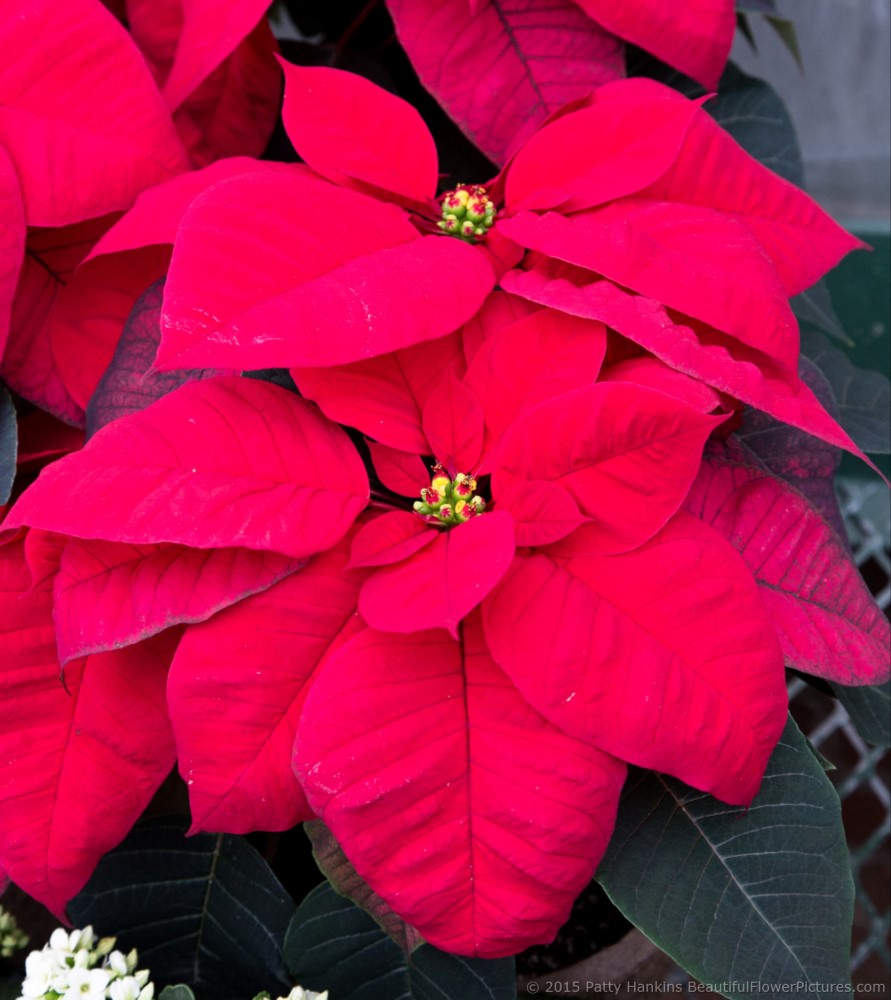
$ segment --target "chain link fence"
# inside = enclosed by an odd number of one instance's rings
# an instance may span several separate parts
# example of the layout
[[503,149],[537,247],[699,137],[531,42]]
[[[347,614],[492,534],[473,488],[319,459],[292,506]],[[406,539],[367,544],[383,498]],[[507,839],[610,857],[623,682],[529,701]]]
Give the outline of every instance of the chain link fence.
[[[855,985],[887,984],[891,975],[891,792],[891,751],[865,744],[840,702],[822,696],[802,680],[793,679],[789,686],[792,712],[814,746],[837,768],[829,774],[841,798],[856,893],[852,946],[852,972]],[[855,560],[866,582],[887,615],[891,610],[891,501],[883,484],[844,478],[837,488]]]

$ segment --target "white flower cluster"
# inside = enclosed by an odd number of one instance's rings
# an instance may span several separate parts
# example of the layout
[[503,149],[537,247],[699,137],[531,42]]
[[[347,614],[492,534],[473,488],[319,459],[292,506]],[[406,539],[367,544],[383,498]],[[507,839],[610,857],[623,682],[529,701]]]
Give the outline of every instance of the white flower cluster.
[[115,937],[97,939],[91,926],[68,933],[61,928],[54,931],[47,945],[40,951],[31,951],[26,960],[26,977],[19,1000],[153,1000],[154,990],[147,970],[136,970],[138,957],[135,949],[126,955],[114,949]]
[[[286,997],[280,997],[276,1000],[328,1000],[328,990],[321,993],[304,989],[296,985]],[[266,991],[256,996],[253,1000],[271,1000],[270,994]]]

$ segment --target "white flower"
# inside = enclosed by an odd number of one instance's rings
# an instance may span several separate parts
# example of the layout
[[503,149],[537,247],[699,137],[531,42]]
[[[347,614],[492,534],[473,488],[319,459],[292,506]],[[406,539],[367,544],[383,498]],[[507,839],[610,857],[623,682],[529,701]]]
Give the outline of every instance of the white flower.
[[36,998],[41,997],[51,988],[54,978],[60,970],[54,951],[33,951],[27,956],[25,965],[26,977],[22,987],[22,995],[27,998]]
[[322,993],[306,990],[299,986],[295,986],[286,998],[279,998],[279,1000],[328,1000],[328,991]]
[[132,967],[128,964],[127,959],[122,952],[116,950],[111,952],[106,960],[106,967],[119,976],[126,976],[132,971]]
[[154,986],[150,983],[143,988],[137,978],[133,976],[129,976],[111,983],[109,987],[109,1000],[152,1000],[154,993]]
[[58,928],[52,932],[49,940],[48,947],[52,950],[58,952],[74,952],[74,947],[69,947],[69,934],[62,928]]
[[106,989],[110,980],[110,975],[106,970],[96,969],[91,970],[83,969],[73,969],[69,977],[67,989],[61,996],[61,1000],[106,1000]]

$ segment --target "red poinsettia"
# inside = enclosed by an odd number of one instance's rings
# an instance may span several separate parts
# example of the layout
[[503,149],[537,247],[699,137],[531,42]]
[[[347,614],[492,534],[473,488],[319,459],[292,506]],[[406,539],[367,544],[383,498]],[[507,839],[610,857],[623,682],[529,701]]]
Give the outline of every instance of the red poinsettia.
[[361,78],[337,70],[286,66],[285,123],[298,151],[319,178],[271,175],[267,184],[236,178],[210,188],[182,219],[167,287],[158,367],[327,367],[384,354],[447,334],[476,313],[494,284],[536,302],[606,323],[670,365],[781,419],[857,452],[797,377],[797,327],[786,297],[808,287],[858,243],[828,218],[807,196],[754,161],[695,103],[649,80],[620,81],[600,88],[586,107],[563,114],[530,138],[489,193],[468,185],[435,203],[436,157],[432,139],[414,109]]
[[203,0],[125,0],[119,12],[146,61],[174,117],[175,124],[195,166],[203,166],[223,156],[262,154],[278,116],[280,101],[279,75],[275,61],[276,44],[266,18],[269,0],[238,0],[223,6]]
[[[226,22],[201,3],[130,4],[126,13],[132,39],[98,0],[79,0],[63,7],[28,1],[6,6],[0,19],[0,40],[11,56],[0,83],[0,351],[3,379],[20,394],[71,423],[78,424],[136,297],[167,268],[169,252],[176,226],[162,193],[155,204],[142,207],[142,219],[160,203],[165,212],[135,238],[113,237],[100,250],[95,244],[142,191],[179,174],[175,192],[200,190],[200,183],[181,180],[188,161],[170,115],[198,163],[232,152],[261,153],[278,111],[278,73],[271,36],[256,2],[232,5]],[[144,247],[144,251],[80,269],[87,257]],[[237,160],[212,178],[244,167]]]
[[[670,771],[732,802],[750,801],[785,717],[782,656],[752,579],[741,560],[714,530],[678,510],[699,468],[703,442],[724,417],[711,415],[717,396],[654,361],[618,368],[594,384],[607,339],[601,326],[542,311],[510,324],[480,343],[465,373],[453,367],[430,397],[416,433],[449,464],[472,462],[492,468],[489,510],[476,498],[474,476],[438,471],[414,511],[374,512],[346,544],[337,542],[364,504],[361,466],[342,434],[287,391],[243,378],[195,382],[98,432],[83,451],[53,465],[20,500],[5,526],[24,522],[67,535],[54,581],[55,611],[64,659],[133,642],[177,622],[202,620],[227,603],[234,606],[186,632],[170,672],[170,710],[197,829],[281,828],[317,813],[325,819],[362,875],[424,936],[451,950],[495,956],[553,933],[606,846],[624,772],[620,759]],[[528,795],[520,839],[513,808],[485,790],[491,767]],[[564,775],[544,804],[532,795],[536,772]],[[514,747],[535,732],[537,772]],[[290,775],[294,733],[305,799]],[[538,641],[534,657],[512,607]],[[549,347],[535,379],[531,360],[540,346]],[[431,735],[431,751],[413,752],[422,731]],[[300,571],[296,561],[333,546]],[[25,883],[34,877],[20,866],[12,876]],[[334,721],[333,690],[344,701]],[[339,746],[349,737],[351,768]]]
[[730,50],[736,23],[732,0],[684,0],[669,7],[657,0],[515,0],[509,5],[500,0],[386,0],[400,39],[422,82],[472,140],[496,163],[504,163],[549,115],[567,103],[587,96],[594,88],[624,75],[623,40],[636,44],[711,89],[716,88]]

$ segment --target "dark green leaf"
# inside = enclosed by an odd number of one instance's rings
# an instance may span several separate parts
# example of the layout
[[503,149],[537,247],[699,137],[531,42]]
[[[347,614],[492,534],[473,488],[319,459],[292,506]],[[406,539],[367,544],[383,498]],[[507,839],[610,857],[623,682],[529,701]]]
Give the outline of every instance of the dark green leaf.
[[705,105],[706,109],[751,155],[782,177],[799,186],[803,186],[803,170],[801,153],[794,126],[785,104],[769,84],[745,73],[733,64],[729,63],[720,81],[717,98]]
[[0,504],[5,504],[9,498],[15,475],[17,455],[17,437],[16,414],[12,399],[7,389],[0,383]]
[[775,0],[737,0],[736,7],[736,11],[740,11],[760,13],[775,13],[777,9]]
[[246,377],[268,382],[293,392],[299,395],[299,391],[290,373],[287,369],[279,369],[271,368],[244,372]]
[[160,992],[159,1000],[196,1000],[193,991],[187,986],[180,984],[166,987]]
[[514,959],[481,960],[447,954],[428,944],[422,945],[407,959],[405,954],[366,912],[325,883],[312,890],[298,909],[288,930],[285,942],[285,956],[293,976],[305,988],[330,991],[330,1000],[450,1000],[513,1000],[516,995],[516,975]]
[[803,72],[803,62],[795,28],[793,22],[787,18],[771,14],[765,14],[765,20],[774,30],[795,60],[799,68]]
[[853,911],[853,887],[837,793],[791,718],[768,765],[761,791],[748,810],[724,804],[673,779],[638,770],[629,778],[611,845],[596,877],[626,916],[697,979],[730,998],[750,998],[752,982],[808,993],[812,997],[835,995],[849,983],[850,930]]
[[76,925],[92,924],[101,935],[116,935],[123,951],[138,947],[140,966],[150,969],[156,986],[183,984],[215,1000],[241,1000],[263,989],[291,989],[282,954],[284,935],[295,906],[259,854],[242,837],[204,834],[185,838],[186,825],[179,820],[163,819],[140,822],[122,844],[103,859],[85,889],[69,904],[69,914]]
[[834,309],[827,284],[823,279],[790,300],[791,307],[797,318],[803,323],[809,325],[849,346],[853,346],[853,342],[845,330]]
[[805,331],[801,338],[802,352],[814,362],[826,378],[832,390],[838,412],[838,420],[851,437],[864,451],[879,454],[891,454],[891,426],[888,419],[891,408],[891,381],[882,372],[865,370],[855,367],[845,354],[833,346],[820,334]]
[[737,10],[736,17],[737,28],[746,39],[753,51],[757,53],[757,43],[752,30],[749,17],[747,12],[741,10]]
[[851,687],[833,684],[833,690],[847,711],[860,736],[867,742],[880,747],[891,747],[891,681],[879,686]]

